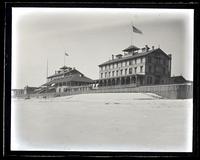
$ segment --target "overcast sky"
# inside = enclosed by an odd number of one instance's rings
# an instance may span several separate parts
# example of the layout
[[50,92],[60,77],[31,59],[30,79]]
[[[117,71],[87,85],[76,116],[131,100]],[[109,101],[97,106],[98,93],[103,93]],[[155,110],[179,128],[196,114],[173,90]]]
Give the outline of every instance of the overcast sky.
[[[189,80],[193,80],[193,10],[145,9],[88,9],[50,8],[13,8],[12,13],[12,88],[22,88],[26,85],[33,86],[39,86],[46,82],[47,70],[47,58],[48,60],[48,75],[52,75],[59,68],[64,65],[64,54],[65,49],[69,55],[65,59],[66,65],[77,68],[81,72],[92,79],[99,79],[98,69],[98,65],[110,59],[112,54],[118,54],[123,52],[121,51],[132,43],[138,47],[142,47],[146,44],[150,46],[160,47],[166,54],[172,54],[172,75],[182,75]],[[131,27],[132,23],[144,33],[142,35],[133,33]]]

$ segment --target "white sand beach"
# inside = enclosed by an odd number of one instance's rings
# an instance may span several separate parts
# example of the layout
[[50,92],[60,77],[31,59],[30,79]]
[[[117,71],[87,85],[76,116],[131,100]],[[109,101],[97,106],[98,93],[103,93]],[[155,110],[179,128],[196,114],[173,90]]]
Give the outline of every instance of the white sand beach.
[[20,99],[12,99],[11,128],[11,150],[24,150],[75,151],[110,151],[165,152],[192,152],[192,109],[193,111],[192,99],[177,100],[166,99],[162,99],[158,96],[153,94],[135,93],[100,93],[98,94],[86,94],[44,99],[30,99],[26,100]]

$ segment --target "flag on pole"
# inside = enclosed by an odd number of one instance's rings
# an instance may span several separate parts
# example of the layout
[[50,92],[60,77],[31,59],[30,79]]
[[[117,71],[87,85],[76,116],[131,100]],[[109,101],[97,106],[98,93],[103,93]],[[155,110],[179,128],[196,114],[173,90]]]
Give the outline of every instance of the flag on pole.
[[69,54],[65,52],[65,55],[68,56],[69,56]]
[[134,26],[132,25],[133,32],[137,33],[142,34],[142,31],[141,31]]

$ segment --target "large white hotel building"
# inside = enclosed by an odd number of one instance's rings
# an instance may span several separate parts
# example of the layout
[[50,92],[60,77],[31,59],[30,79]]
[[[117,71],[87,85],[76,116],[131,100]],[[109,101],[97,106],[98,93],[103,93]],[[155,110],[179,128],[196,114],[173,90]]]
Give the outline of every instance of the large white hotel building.
[[159,48],[154,49],[154,45],[150,49],[146,44],[144,48],[139,48],[133,45],[132,45],[127,48],[123,50],[124,54],[112,55],[112,56],[111,60],[105,62],[99,65],[99,78],[97,81],[100,87],[101,86],[126,85],[126,84],[139,85],[163,84],[168,83],[168,82],[171,75],[171,54],[167,54]]

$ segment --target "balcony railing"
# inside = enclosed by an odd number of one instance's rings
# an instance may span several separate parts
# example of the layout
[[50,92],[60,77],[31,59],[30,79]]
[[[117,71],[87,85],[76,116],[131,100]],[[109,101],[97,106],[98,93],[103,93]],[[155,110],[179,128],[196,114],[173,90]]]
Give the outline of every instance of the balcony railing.
[[132,84],[117,85],[103,86],[99,86],[96,88],[101,89],[112,89],[123,88],[136,87],[137,87],[137,84],[135,83],[130,83]]

